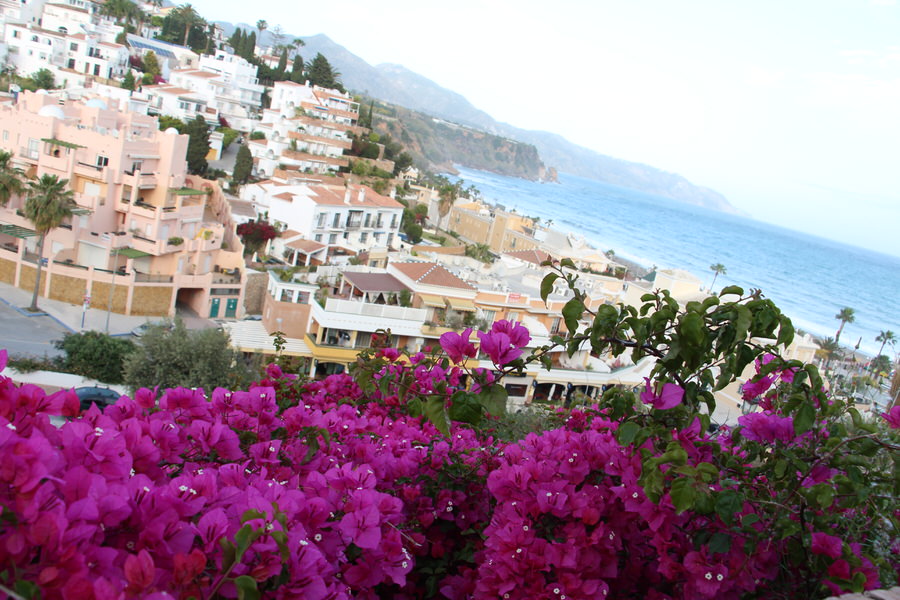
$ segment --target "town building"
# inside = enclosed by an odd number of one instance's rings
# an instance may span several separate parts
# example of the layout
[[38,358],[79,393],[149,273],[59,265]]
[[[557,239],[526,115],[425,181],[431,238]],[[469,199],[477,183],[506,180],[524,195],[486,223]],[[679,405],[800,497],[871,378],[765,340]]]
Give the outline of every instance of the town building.
[[[20,94],[17,103],[0,104],[0,148],[14,154],[14,161],[30,178],[49,174],[68,181],[77,205],[74,216],[49,234],[44,249],[45,264],[40,292],[45,297],[80,304],[89,297],[91,305],[130,315],[174,315],[177,302],[204,316],[234,318],[242,312],[243,245],[236,237],[228,203],[217,183],[186,175],[187,137],[172,129],[160,132],[155,117],[119,110],[112,99],[69,100],[43,92]],[[0,212],[0,280],[30,290],[34,284],[37,240],[30,222],[21,213],[25,198],[15,197]]]
[[254,129],[263,133],[266,139],[252,141],[250,147],[256,166],[257,175],[270,177],[279,169],[298,174],[315,175],[335,175],[341,169],[349,166],[349,159],[344,155],[351,149],[353,136],[362,134],[364,130],[357,125],[359,107],[348,94],[311,85],[303,85],[288,81],[274,83],[271,108],[263,111],[261,120]]
[[343,186],[319,184],[297,183],[281,180],[268,180],[243,186],[241,200],[252,202],[258,215],[280,230],[293,230],[303,238],[327,247],[326,253],[333,262],[341,254],[355,254],[361,251],[383,247],[390,248],[399,243],[399,229],[404,206],[395,200],[377,193],[368,186],[349,184]]
[[469,243],[487,245],[494,253],[501,253],[520,250],[530,250],[539,248],[542,242],[534,237],[535,226],[532,219],[476,201],[462,201],[454,204],[451,208],[448,217],[442,218],[442,227],[460,235],[463,240]]

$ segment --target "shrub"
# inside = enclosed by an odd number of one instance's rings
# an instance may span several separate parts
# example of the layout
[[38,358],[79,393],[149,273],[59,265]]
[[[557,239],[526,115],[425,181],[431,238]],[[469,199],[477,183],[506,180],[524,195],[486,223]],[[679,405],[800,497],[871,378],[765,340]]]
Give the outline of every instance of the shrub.
[[62,340],[56,342],[55,346],[67,354],[62,365],[66,371],[106,383],[117,384],[123,382],[123,365],[125,360],[135,349],[133,342],[128,338],[115,337],[96,331],[89,331],[82,333],[67,333]]
[[[0,476],[3,506],[0,585],[44,597],[70,596],[215,597],[513,598],[811,598],[893,584],[898,567],[897,503],[900,406],[873,424],[825,392],[815,367],[781,359],[770,352],[791,342],[792,326],[770,301],[733,287],[737,302],[713,297],[681,307],[665,292],[645,295],[643,307],[586,307],[578,290],[562,311],[569,333],[556,339],[572,354],[580,348],[658,359],[642,392],[610,389],[595,407],[508,417],[502,377],[551,360],[547,347],[526,355],[531,337],[522,325],[500,320],[487,332],[447,332],[430,352],[404,357],[381,331],[348,373],[310,382],[273,366],[248,390],[142,389],[101,412],[94,407],[58,430],[47,422],[47,414],[77,415],[77,400],[66,392],[50,395],[0,379],[0,450],[8,460]],[[708,411],[715,391],[729,384],[746,366],[758,372],[744,387],[745,396],[759,398],[764,411],[741,417],[739,426],[710,433]],[[574,287],[571,261],[565,261],[541,284],[545,296],[559,277]],[[467,367],[479,354],[494,365],[489,369]]]

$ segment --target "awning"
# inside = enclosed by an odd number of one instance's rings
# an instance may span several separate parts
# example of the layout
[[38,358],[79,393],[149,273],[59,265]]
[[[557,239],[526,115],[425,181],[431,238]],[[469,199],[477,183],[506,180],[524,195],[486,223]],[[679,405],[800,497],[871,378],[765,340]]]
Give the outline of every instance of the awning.
[[469,312],[475,312],[476,308],[474,304],[471,300],[451,297],[446,297],[447,304],[453,309],[458,311]]
[[4,234],[23,239],[25,238],[32,237],[37,235],[34,231],[17,225],[7,224],[0,224],[0,234]]
[[151,256],[149,253],[132,248],[127,247],[112,251],[114,254],[127,257],[133,259]]
[[419,294],[420,297],[424,305],[434,307],[441,308],[445,308],[445,303],[442,297],[432,295],[424,294]]
[[161,159],[160,155],[151,154],[129,153],[128,156],[133,159]]
[[53,138],[41,138],[41,141],[53,145],[64,147],[71,149],[83,148],[86,147],[73,143]]
[[169,191],[178,196],[204,195],[208,193],[205,191],[199,190],[186,187],[180,188],[170,188]]

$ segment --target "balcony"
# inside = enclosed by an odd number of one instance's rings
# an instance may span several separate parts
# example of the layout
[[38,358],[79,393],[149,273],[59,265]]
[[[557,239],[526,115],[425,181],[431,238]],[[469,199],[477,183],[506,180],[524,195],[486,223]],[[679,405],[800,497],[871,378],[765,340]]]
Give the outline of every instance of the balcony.
[[412,336],[419,336],[421,325],[425,318],[427,311],[423,309],[406,308],[397,306],[366,303],[357,301],[328,298],[324,308],[317,303],[312,303],[312,316],[321,326],[336,329],[371,333],[379,329],[390,329],[395,335]]
[[139,189],[153,189],[157,187],[157,179],[156,174],[127,171],[122,172],[122,179],[121,183]]

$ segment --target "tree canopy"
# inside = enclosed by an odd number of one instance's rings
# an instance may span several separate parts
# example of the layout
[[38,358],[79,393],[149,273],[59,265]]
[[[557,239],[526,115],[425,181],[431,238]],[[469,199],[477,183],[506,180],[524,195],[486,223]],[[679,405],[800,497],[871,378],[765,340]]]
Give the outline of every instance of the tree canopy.
[[189,139],[187,151],[187,162],[189,172],[196,175],[203,175],[209,166],[206,157],[210,149],[209,142],[209,129],[208,125],[203,117],[199,115],[194,119],[186,124],[184,133],[189,134]]

